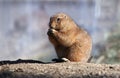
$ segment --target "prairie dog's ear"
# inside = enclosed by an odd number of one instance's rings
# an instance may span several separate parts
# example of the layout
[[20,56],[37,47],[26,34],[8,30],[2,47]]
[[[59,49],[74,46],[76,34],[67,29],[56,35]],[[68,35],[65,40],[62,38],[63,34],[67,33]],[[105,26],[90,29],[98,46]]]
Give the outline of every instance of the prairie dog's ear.
[[67,19],[67,17],[68,16],[64,15],[64,18]]

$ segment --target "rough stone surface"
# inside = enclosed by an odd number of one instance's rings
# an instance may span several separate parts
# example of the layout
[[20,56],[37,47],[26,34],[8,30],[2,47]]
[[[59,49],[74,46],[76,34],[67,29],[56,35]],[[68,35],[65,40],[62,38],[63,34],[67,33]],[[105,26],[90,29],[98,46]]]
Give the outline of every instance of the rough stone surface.
[[97,64],[89,63],[69,62],[67,63],[51,63],[47,64],[37,63],[23,63],[13,64],[9,64],[1,65],[0,68],[0,78],[99,78],[97,77],[102,78],[107,78],[105,77],[112,78],[119,78],[120,76],[120,65],[116,65],[104,64]]

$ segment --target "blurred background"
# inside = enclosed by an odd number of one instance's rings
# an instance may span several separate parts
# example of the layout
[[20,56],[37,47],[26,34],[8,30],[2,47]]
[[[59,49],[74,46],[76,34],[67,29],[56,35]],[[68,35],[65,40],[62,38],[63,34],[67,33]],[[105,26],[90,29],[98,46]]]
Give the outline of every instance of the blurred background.
[[93,57],[92,62],[95,63],[109,63],[113,64],[116,63],[120,63],[120,0],[0,0],[0,60],[15,60],[20,58],[23,59],[31,59],[40,60],[45,62],[49,62],[52,58],[56,58],[57,57],[55,53],[54,49],[52,45],[49,41],[47,36],[48,24],[50,16],[58,12],[62,12],[66,13],[72,17],[78,25],[84,28],[91,35],[93,42],[93,46],[92,55]]

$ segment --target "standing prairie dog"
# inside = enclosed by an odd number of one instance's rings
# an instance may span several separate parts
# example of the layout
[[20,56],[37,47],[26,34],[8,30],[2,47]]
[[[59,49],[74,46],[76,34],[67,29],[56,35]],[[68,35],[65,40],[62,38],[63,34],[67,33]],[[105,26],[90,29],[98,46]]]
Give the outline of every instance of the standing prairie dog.
[[58,57],[58,59],[65,58],[69,60],[69,61],[78,62],[87,62],[90,57],[92,45],[92,42],[90,37],[86,31],[79,27],[78,28],[77,24],[71,19],[72,18],[64,13],[58,13],[56,14],[51,17],[50,16],[49,28],[47,33],[50,41],[54,46]]

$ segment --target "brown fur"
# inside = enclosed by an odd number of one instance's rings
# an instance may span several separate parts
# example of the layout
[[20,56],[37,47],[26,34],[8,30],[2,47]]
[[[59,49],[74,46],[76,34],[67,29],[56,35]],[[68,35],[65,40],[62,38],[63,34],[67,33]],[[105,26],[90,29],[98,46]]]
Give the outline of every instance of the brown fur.
[[54,46],[57,54],[58,58],[66,58],[70,60],[70,61],[79,62],[87,62],[90,56],[92,46],[92,42],[90,37],[85,30],[82,29],[78,27],[72,19],[67,15],[63,13],[59,13],[54,15],[50,18],[49,27],[48,33],[49,39]]

